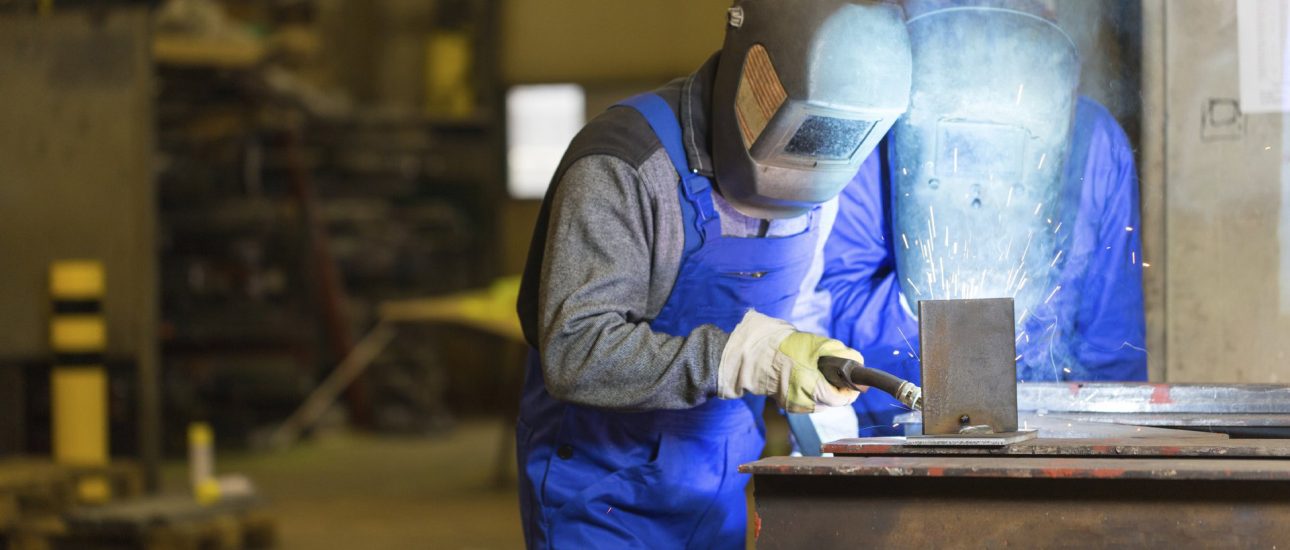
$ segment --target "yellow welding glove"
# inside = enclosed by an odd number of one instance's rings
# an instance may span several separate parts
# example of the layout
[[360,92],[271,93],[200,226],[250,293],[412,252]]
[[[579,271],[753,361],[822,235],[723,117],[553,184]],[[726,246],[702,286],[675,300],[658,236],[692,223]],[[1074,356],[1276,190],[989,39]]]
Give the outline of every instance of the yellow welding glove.
[[785,338],[778,348],[785,361],[791,362],[786,391],[781,405],[789,412],[800,413],[813,413],[817,404],[832,407],[851,405],[860,393],[854,390],[835,387],[826,380],[818,367],[819,358],[826,356],[841,357],[863,363],[863,357],[837,340],[805,332],[794,332]]
[[788,412],[812,413],[817,405],[830,406],[845,406],[853,402],[860,393],[854,390],[836,388],[827,382],[818,368],[818,359],[823,356],[836,356],[851,359],[863,363],[861,355],[838,341],[822,336],[798,331],[789,323],[750,310],[731,334],[724,350],[718,372],[718,398],[736,398],[748,393],[771,396]]

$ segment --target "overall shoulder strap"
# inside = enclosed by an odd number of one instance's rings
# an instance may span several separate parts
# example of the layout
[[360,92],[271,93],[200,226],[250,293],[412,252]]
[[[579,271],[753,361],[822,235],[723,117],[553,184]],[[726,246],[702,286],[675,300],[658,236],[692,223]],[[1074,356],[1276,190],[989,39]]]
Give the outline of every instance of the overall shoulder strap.
[[709,221],[718,219],[711,196],[712,186],[710,179],[699,174],[689,166],[688,157],[684,148],[683,131],[675,113],[663,98],[653,93],[645,93],[624,100],[615,105],[636,109],[642,115],[658,137],[681,180],[685,197],[692,204],[696,211],[698,228],[702,230]]

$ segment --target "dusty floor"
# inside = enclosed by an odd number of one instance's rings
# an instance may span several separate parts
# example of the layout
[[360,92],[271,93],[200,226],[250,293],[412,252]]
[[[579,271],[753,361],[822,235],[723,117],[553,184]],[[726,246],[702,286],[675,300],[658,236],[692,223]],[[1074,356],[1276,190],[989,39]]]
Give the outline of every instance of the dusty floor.
[[[225,453],[216,458],[219,473],[239,472],[251,477],[267,500],[277,520],[282,549],[407,549],[411,548],[466,549],[523,548],[514,482],[500,489],[495,481],[497,454],[502,437],[500,421],[468,421],[447,434],[433,438],[382,437],[353,434],[333,434],[320,437],[284,452],[237,455]],[[182,490],[186,473],[182,463],[169,464],[164,472],[167,489]],[[513,471],[513,459],[505,463]]]
[[[498,485],[498,455],[504,437],[511,438],[511,432],[499,420],[467,420],[445,435],[420,438],[365,435],[345,432],[322,435],[283,452],[221,453],[216,460],[218,474],[242,473],[258,486],[277,522],[281,550],[382,549],[494,549],[523,547],[515,485],[513,455],[509,446],[504,450],[506,484]],[[786,453],[787,427],[780,416],[767,415],[771,455]],[[168,492],[182,492],[186,484],[186,466],[177,460],[163,468],[163,483]]]

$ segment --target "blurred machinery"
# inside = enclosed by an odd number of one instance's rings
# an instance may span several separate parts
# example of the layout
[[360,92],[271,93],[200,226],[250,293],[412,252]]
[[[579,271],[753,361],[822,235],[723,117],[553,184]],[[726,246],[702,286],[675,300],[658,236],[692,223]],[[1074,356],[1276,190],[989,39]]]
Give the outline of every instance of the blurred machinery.
[[[491,52],[478,32],[492,27],[493,2],[439,2],[413,9],[404,2],[387,2],[353,13],[349,6],[334,14],[298,1],[289,10],[231,1],[230,10],[273,30],[258,52],[237,40],[217,49],[194,46],[212,34],[184,32],[197,26],[179,14],[171,21],[162,9],[163,32],[157,39],[172,55],[159,56],[159,141],[164,167],[159,177],[162,254],[162,329],[168,406],[177,421],[167,427],[167,441],[178,442],[187,419],[208,419],[226,442],[246,444],[264,427],[285,417],[323,374],[349,352],[356,334],[373,323],[378,301],[459,291],[489,279],[493,272],[493,206],[501,193],[501,132],[494,104]],[[445,374],[423,338],[397,343],[349,396],[351,419],[400,431],[424,431],[444,423]],[[407,61],[403,56],[357,60],[341,49],[383,50],[413,39],[423,42],[425,78],[410,70],[398,81],[383,66]],[[357,86],[354,62],[383,77]],[[329,34],[329,20],[351,17],[343,32]],[[339,73],[330,87],[318,84],[321,72]],[[305,60],[292,60],[293,45],[323,44],[303,47]],[[408,88],[424,89],[424,102],[409,100]],[[393,26],[390,20],[409,8],[417,13]],[[430,70],[442,64],[456,67],[444,73]]]

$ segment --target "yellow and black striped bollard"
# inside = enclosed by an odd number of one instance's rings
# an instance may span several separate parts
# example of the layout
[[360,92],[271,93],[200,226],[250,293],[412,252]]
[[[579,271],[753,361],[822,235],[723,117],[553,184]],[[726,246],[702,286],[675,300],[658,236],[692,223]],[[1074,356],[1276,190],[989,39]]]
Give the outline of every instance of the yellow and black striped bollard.
[[[49,281],[52,306],[50,322],[50,343],[55,359],[51,374],[51,405],[52,448],[55,461],[62,465],[92,468],[106,466],[109,459],[108,430],[108,382],[104,359],[107,337],[102,302],[105,291],[105,273],[101,262],[89,260],[55,261],[51,266]],[[102,503],[111,497],[111,489],[104,475],[89,474],[80,478],[77,490],[80,501],[88,503]]]

